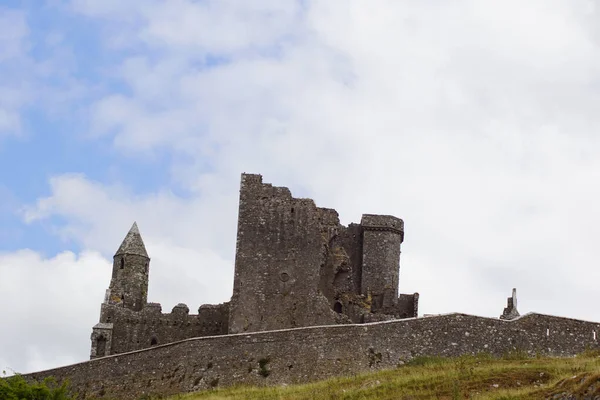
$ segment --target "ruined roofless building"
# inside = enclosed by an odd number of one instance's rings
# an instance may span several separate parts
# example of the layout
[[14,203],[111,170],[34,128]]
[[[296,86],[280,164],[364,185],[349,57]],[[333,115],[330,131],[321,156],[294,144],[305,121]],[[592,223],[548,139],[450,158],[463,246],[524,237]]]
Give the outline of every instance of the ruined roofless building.
[[336,210],[317,207],[313,200],[293,198],[289,189],[262,183],[262,175],[242,174],[241,180],[233,296],[229,302],[217,305],[202,305],[193,316],[185,304],[177,304],[170,313],[163,313],[160,304],[147,302],[150,260],[136,222],[132,227],[114,256],[112,276],[101,310],[99,323],[94,326],[91,338],[91,359],[131,351],[190,338],[321,325],[356,323],[415,317],[418,313],[418,293],[398,295],[400,246],[404,238],[403,220],[392,216],[364,214],[359,224],[341,225]]

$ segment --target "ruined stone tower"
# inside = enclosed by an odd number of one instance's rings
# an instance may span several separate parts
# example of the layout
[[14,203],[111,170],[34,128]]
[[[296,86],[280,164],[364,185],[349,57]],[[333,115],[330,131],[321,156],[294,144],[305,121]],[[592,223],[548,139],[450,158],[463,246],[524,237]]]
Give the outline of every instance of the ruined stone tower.
[[269,330],[334,323],[338,317],[319,288],[320,276],[320,266],[325,263],[326,249],[330,234],[324,225],[331,217],[330,210],[317,208],[311,199],[294,199],[289,189],[263,184],[261,175],[243,174],[241,182],[233,296],[231,302],[229,326],[230,333]]
[[114,331],[115,308],[124,309],[134,311],[140,311],[147,303],[148,280],[150,259],[147,253],[136,222],[135,221],[113,257],[113,263],[112,276],[109,287],[106,292],[104,301],[101,307],[100,322],[94,326],[91,338],[92,342],[91,353],[91,359],[112,354]]
[[362,276],[361,293],[372,298],[372,310],[391,309],[397,305],[398,299],[398,290],[400,247],[404,237],[404,224],[402,220],[393,216],[375,215],[363,215],[361,222],[363,229],[363,247]]
[[133,224],[113,258],[113,266],[112,277],[107,294],[109,304],[120,304],[124,307],[136,311],[140,311],[147,302],[148,280],[150,258],[149,258],[142,239],[136,221]]
[[512,288],[512,296],[507,298],[507,307],[503,309],[503,313],[500,317],[500,319],[511,320],[516,318],[520,316],[520,314],[517,309],[517,297],[516,288]]
[[336,210],[317,207],[312,199],[293,198],[289,189],[262,183],[262,175],[242,174],[240,193],[234,286],[230,307],[229,332],[235,333],[343,323],[356,323],[417,316],[418,293],[398,296],[400,246],[404,237],[404,225],[402,220],[393,216],[364,214],[360,224],[341,225]]

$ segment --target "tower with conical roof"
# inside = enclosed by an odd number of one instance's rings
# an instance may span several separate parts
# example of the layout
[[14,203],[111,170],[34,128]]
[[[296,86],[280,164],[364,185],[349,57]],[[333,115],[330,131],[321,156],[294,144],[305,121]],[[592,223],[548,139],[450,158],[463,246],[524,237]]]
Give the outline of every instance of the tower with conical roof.
[[148,255],[136,222],[135,221],[113,258],[113,267],[112,276],[106,300],[107,304],[119,304],[126,308],[136,311],[140,311],[147,302],[147,297],[149,269],[149,265],[150,259]]

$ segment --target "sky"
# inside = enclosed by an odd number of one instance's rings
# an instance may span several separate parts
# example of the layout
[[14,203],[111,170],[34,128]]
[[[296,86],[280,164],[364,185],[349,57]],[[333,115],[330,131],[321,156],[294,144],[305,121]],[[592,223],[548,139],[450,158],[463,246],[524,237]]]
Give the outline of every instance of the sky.
[[600,322],[597,252],[600,235],[600,112],[600,10],[597,2],[560,0],[503,1],[291,0],[0,0],[0,371],[33,372],[89,359],[91,327],[98,321],[101,303],[110,280],[112,256],[135,220],[151,257],[149,301],[160,302],[165,312],[181,301],[195,311],[200,304],[228,302],[232,288],[240,173],[262,173],[264,181],[290,188],[295,197],[312,197],[318,206],[336,208],[343,223],[358,222],[363,213],[396,215],[406,222],[400,269],[400,292],[420,294],[420,314],[459,312],[492,317],[500,316],[513,287],[517,287],[520,313],[537,312]]

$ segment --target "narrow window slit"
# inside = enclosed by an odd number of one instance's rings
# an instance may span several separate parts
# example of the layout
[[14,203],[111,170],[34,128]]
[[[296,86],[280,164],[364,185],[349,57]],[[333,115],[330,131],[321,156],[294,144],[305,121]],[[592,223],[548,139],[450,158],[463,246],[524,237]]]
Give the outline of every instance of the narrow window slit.
[[98,337],[96,345],[96,356],[98,357],[102,357],[106,355],[106,338],[102,335]]

